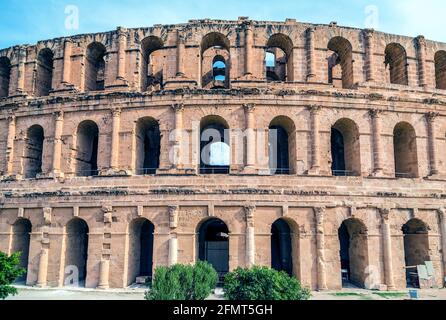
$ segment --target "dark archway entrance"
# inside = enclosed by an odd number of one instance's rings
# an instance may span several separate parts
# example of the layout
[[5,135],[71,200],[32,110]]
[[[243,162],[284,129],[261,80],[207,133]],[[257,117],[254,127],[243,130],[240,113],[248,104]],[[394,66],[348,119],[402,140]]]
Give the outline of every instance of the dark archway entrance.
[[219,219],[214,218],[203,222],[198,231],[199,249],[199,260],[209,262],[216,270],[218,272],[220,281],[222,281],[224,276],[229,272],[229,230],[226,224]]
[[[13,235],[11,252],[13,253],[17,252],[21,252],[20,259],[20,267],[28,271],[28,262],[30,242],[30,234],[32,230],[32,226],[31,222],[27,219],[20,218],[16,221],[12,227],[12,231]],[[20,277],[15,282],[19,283],[25,282],[27,277],[27,272]]]
[[426,261],[430,261],[429,248],[428,229],[425,223],[418,219],[410,219],[402,228],[404,236],[404,251],[405,255],[406,277],[407,287],[420,287],[417,273],[418,275],[417,266],[420,265],[424,265]]
[[[66,243],[65,262],[65,285],[72,285],[85,286],[85,282],[87,275],[88,246],[89,230],[87,223],[82,219],[78,218],[74,218],[66,225],[66,235],[67,239]],[[78,274],[78,278],[72,277]]]
[[158,122],[154,118],[146,117],[148,118],[143,118],[138,121],[136,127],[136,172],[138,175],[155,174],[160,164],[161,136]]
[[288,223],[284,219],[279,219],[272,225],[271,234],[271,265],[273,269],[280,271],[284,271],[290,275],[293,275],[292,243],[291,229]]
[[129,228],[129,256],[128,281],[127,285],[130,285],[135,282],[137,277],[146,277],[146,280],[150,281],[152,277],[153,263],[153,256],[154,234],[155,227],[149,220],[142,218],[131,221]]
[[350,284],[364,288],[366,284],[368,261],[368,257],[367,230],[364,224],[360,220],[354,219],[348,219],[343,222],[338,230],[338,234],[340,246],[340,251],[341,273],[343,286],[347,286]]

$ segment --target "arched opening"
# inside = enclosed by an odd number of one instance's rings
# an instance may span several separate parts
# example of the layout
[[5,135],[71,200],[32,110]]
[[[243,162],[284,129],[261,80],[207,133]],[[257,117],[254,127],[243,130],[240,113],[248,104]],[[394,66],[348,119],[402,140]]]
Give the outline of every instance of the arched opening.
[[105,86],[105,61],[106,49],[104,45],[97,42],[95,42],[88,45],[86,53],[85,68],[85,91],[100,91],[104,90]]
[[163,54],[161,50],[164,46],[163,41],[159,38],[155,36],[149,36],[142,40],[141,45],[141,55],[142,59],[141,70],[141,90],[144,92],[150,89],[158,90],[162,89],[163,85]]
[[[11,249],[12,253],[19,252],[21,253],[20,258],[20,267],[28,271],[28,262],[30,243],[30,234],[32,230],[32,226],[31,222],[27,219],[19,218],[12,227],[12,245]],[[18,283],[21,283],[26,281],[27,274],[25,273],[15,281]]]
[[132,221],[129,226],[129,244],[128,259],[129,263],[128,272],[128,285],[135,283],[137,277],[145,277],[146,283],[152,279],[153,261],[153,254],[154,234],[155,226],[148,220],[143,218],[139,218]]
[[329,55],[328,60],[328,82],[338,88],[344,88],[348,89],[353,87],[354,82],[353,65],[353,59],[352,46],[350,42],[346,39],[338,36],[331,39],[328,44]]
[[78,218],[74,218],[67,223],[66,228],[66,238],[65,261],[65,271],[64,286],[75,286],[84,287],[87,274],[88,247],[89,229],[87,223],[82,219]]
[[44,133],[44,129],[39,125],[34,125],[28,129],[27,134],[25,141],[24,167],[24,175],[26,179],[36,178],[38,174],[42,173],[42,157],[43,153]]
[[95,122],[88,120],[81,122],[78,128],[76,138],[77,139],[76,154],[76,172],[77,176],[98,176],[98,163],[97,165],[98,147],[99,131],[98,127]]
[[414,128],[408,123],[404,122],[400,122],[395,126],[393,134],[394,151],[395,171],[395,177],[400,178],[414,178],[418,177],[418,170],[417,147],[416,134]]
[[38,54],[37,60],[36,79],[36,96],[48,96],[52,89],[53,67],[53,59],[54,55],[52,51],[47,48],[43,48]]
[[438,51],[435,55],[435,68],[436,84],[436,88],[439,89],[446,90],[446,51]]
[[296,141],[295,140],[295,131],[296,131],[294,123],[290,118],[283,116],[278,116],[271,121],[269,128],[269,165],[271,174],[285,175],[294,173],[295,171],[294,165]]
[[212,88],[225,88],[226,84],[226,75],[227,73],[226,62],[223,56],[218,55],[214,57],[213,64],[213,77],[214,87]]
[[6,57],[0,57],[0,98],[7,97],[8,97],[9,93],[9,88],[11,73],[11,65],[10,60]]
[[267,43],[266,53],[265,58],[265,63],[266,69],[265,69],[267,81],[294,81],[293,68],[293,44],[290,38],[283,34],[273,34],[269,39]]
[[288,223],[283,219],[279,219],[272,225],[271,232],[271,264],[272,268],[278,271],[283,271],[287,273],[291,276],[293,275],[293,255],[292,236],[291,229]]
[[198,232],[198,242],[199,260],[209,262],[216,270],[219,276],[220,282],[223,281],[224,277],[229,271],[229,230],[226,224],[221,219],[213,218],[202,223]]
[[339,120],[332,126],[331,133],[331,144],[332,166],[332,176],[359,176],[361,172],[360,145],[360,139],[358,126],[352,120],[344,118]]
[[367,230],[363,222],[357,219],[351,218],[343,222],[338,230],[338,234],[340,246],[341,276],[342,278],[343,287],[352,285],[365,288],[366,284],[366,280],[368,275],[367,268],[369,264],[368,255]]
[[418,265],[424,265],[426,261],[430,261],[429,249],[428,228],[424,222],[418,219],[410,219],[402,228],[404,236],[404,249],[405,257],[406,275],[407,287],[415,287],[419,288],[420,286],[417,268]]
[[222,118],[218,116],[208,116],[201,119],[200,129],[200,174],[229,174],[230,170],[230,150],[229,127],[226,121]]
[[154,118],[147,117],[139,120],[136,125],[136,162],[135,166],[137,175],[156,174],[157,169],[159,168],[160,160],[160,144],[161,136],[158,122]]
[[[230,88],[230,43],[228,38],[222,34],[215,31],[204,36],[201,43],[201,63],[202,87],[211,89],[226,88]],[[224,81],[221,81],[223,74],[224,71]]]
[[385,53],[385,62],[386,70],[388,67],[388,76],[391,84],[408,85],[407,56],[406,51],[400,44],[392,43],[386,46]]

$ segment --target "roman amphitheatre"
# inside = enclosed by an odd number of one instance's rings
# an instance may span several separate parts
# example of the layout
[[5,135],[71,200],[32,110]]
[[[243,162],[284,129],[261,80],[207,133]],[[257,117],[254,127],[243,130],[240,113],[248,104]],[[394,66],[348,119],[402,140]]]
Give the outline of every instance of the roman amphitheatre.
[[195,20],[180,24],[116,30],[40,41],[32,45],[20,45],[0,50],[0,252],[22,252],[21,263],[28,270],[22,280],[29,286],[64,287],[74,282],[85,288],[125,288],[142,279],[150,279],[155,267],[206,260],[215,267],[221,276],[237,267],[262,265],[285,271],[313,290],[337,290],[348,284],[368,289],[393,290],[416,286],[416,266],[431,262],[435,287],[443,287],[446,274],[446,44],[424,39],[388,34],[368,29],[301,23],[291,18],[283,22],[254,21],[244,16],[235,21]]

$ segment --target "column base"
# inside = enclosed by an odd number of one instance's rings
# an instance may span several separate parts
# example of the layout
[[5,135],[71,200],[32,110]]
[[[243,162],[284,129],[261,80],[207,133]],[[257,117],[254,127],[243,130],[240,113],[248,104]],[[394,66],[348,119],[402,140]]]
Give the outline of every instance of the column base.
[[4,175],[0,177],[0,180],[4,182],[13,181],[21,180],[21,176],[19,180],[16,175]]
[[169,168],[161,168],[157,170],[156,174],[161,175],[197,175],[197,171],[195,168],[175,167],[171,167]]
[[373,177],[382,178],[380,177],[385,177],[385,175],[382,169],[378,169],[374,171],[370,176]]
[[57,96],[65,93],[69,94],[78,93],[80,92],[73,84],[69,83],[62,83],[63,87],[51,91],[50,96]]
[[314,167],[310,169],[307,172],[308,175],[311,176],[319,176],[320,174],[320,167]]
[[124,90],[129,89],[129,84],[127,80],[118,78],[111,84],[106,86],[105,89],[109,91],[120,91]]
[[259,171],[256,167],[252,166],[245,166],[243,170],[239,173],[246,175],[258,175]]

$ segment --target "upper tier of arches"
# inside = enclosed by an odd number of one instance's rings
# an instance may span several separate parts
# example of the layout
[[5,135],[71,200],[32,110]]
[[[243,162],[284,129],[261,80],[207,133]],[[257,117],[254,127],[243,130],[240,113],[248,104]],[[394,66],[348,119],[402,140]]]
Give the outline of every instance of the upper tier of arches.
[[248,86],[262,87],[279,83],[283,86],[301,85],[307,83],[324,85],[328,87],[357,89],[368,82],[383,88],[419,88],[425,90],[446,90],[446,44],[426,40],[421,36],[414,38],[385,34],[377,31],[339,27],[334,23],[327,25],[302,24],[289,19],[285,23],[252,21],[242,18],[237,21],[192,21],[188,24],[131,29],[119,28],[113,32],[90,34],[44,41],[32,46],[17,46],[0,51],[0,98],[24,95],[42,97],[69,92],[94,92],[106,90],[126,90],[142,92],[188,86],[209,89],[219,89]]

